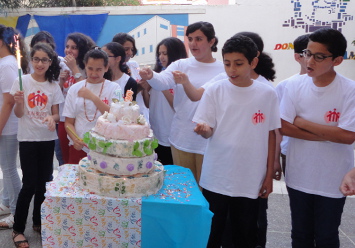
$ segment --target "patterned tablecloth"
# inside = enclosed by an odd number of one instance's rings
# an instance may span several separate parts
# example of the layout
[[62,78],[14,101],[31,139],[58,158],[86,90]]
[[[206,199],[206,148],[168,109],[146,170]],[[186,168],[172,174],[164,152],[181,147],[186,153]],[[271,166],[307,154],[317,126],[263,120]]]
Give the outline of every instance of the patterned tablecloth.
[[80,189],[76,182],[78,178],[77,171],[78,165],[68,165],[60,166],[59,175],[51,182],[47,184],[46,198],[41,208],[42,228],[42,245],[49,248],[60,247],[96,247],[129,248],[133,247],[154,248],[201,248],[206,246],[210,230],[211,219],[213,214],[208,210],[208,203],[202,195],[190,170],[179,166],[169,165],[164,167],[166,171],[163,187],[157,194],[141,198],[111,198],[94,195]]

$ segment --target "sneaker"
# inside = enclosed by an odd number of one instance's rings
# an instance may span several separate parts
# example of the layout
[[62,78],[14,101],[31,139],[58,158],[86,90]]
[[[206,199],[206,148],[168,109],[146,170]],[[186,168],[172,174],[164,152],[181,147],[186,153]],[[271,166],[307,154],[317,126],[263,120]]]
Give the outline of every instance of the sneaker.
[[0,229],[11,229],[13,227],[14,221],[14,217],[11,213],[9,216],[1,220],[0,221]]
[[10,209],[2,204],[0,204],[0,217],[2,215],[6,215],[11,213]]

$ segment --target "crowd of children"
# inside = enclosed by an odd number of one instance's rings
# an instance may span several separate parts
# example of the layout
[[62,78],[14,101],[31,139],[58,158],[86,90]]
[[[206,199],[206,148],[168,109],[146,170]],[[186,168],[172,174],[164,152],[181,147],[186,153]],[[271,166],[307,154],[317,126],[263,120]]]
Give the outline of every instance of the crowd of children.
[[[139,70],[138,64],[130,59],[137,53],[134,38],[126,33],[118,33],[100,49],[90,37],[78,32],[67,35],[64,59],[56,54],[54,38],[47,32],[41,31],[32,39],[29,58],[26,53],[22,38],[15,29],[0,25],[0,162],[4,177],[4,187],[0,209],[0,215],[11,214],[0,221],[0,229],[13,228],[12,238],[16,247],[29,247],[24,232],[31,200],[34,195],[33,230],[41,233],[40,206],[44,200],[45,184],[52,179],[54,150],[61,163],[76,163],[87,154],[87,146],[82,140],[84,133],[93,128],[99,116],[108,110],[113,98],[123,97],[127,90],[133,90],[133,98],[139,105],[159,141],[156,153],[163,164],[174,164],[190,168],[214,214],[207,248],[233,247],[256,248],[266,247],[267,199],[272,190],[273,179],[279,180],[283,171],[290,200],[292,248],[340,247],[338,230],[346,196],[355,194],[355,176],[353,143],[355,139],[355,83],[335,71],[335,67],[341,64],[346,50],[346,39],[340,32],[331,28],[322,28],[294,40],[294,59],[301,65],[299,73],[279,83],[275,89],[271,83],[275,78],[274,64],[270,56],[263,52],[263,41],[258,34],[250,32],[237,33],[225,42],[222,49],[223,62],[214,58],[218,42],[213,25],[207,22],[197,22],[187,26],[186,34],[191,55],[188,59],[185,46],[179,39],[171,37],[162,40],[156,47],[156,64],[154,70],[146,67]],[[14,37],[18,37],[22,56],[22,78],[18,77]],[[21,182],[16,169],[16,158],[18,149],[23,177]]]

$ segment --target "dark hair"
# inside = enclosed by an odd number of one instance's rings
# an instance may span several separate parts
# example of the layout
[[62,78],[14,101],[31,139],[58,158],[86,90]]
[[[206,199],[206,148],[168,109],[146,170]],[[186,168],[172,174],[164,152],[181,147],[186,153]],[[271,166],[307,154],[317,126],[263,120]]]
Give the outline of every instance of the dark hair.
[[258,57],[259,60],[257,65],[255,69],[254,70],[257,74],[261,75],[267,79],[268,81],[272,81],[275,79],[275,75],[274,64],[271,57],[265,53],[263,52],[264,46],[263,40],[262,39],[257,33],[251,32],[240,32],[235,35],[243,35],[248,37],[252,39],[257,46],[259,53],[260,53]]
[[30,55],[31,55],[31,59],[34,55],[36,51],[42,51],[46,53],[51,61],[51,64],[48,69],[45,73],[45,78],[50,82],[52,82],[59,79],[58,78],[60,73],[61,68],[59,64],[60,62],[57,54],[49,44],[41,42],[39,42],[32,47]]
[[31,49],[36,43],[45,41],[45,42],[49,44],[53,49],[54,50],[56,49],[56,45],[53,37],[49,32],[45,31],[41,31],[34,35],[31,41],[30,45]]
[[121,56],[121,59],[119,63],[119,69],[123,72],[129,75],[130,75],[129,67],[126,65],[125,60],[126,56],[124,48],[122,45],[116,42],[110,42],[103,46],[104,47],[105,47],[116,57]]
[[244,55],[247,59],[250,65],[252,61],[252,60],[257,57],[258,51],[257,45],[254,43],[252,39],[246,36],[242,35],[236,35],[226,41],[222,49],[222,56],[224,57],[225,54],[230,53],[240,53]]
[[3,25],[0,24],[0,38],[6,46],[8,50],[12,55],[16,56],[16,42],[14,36],[17,35],[19,40],[20,51],[21,57],[21,67],[24,74],[25,74],[29,73],[28,60],[27,54],[24,41],[21,35],[18,31],[11,27],[7,27]]
[[68,35],[66,39],[66,44],[68,40],[72,40],[76,45],[79,52],[78,55],[77,60],[76,58],[77,63],[81,69],[84,69],[85,68],[84,59],[85,54],[93,47],[95,46],[95,42],[88,36],[82,33],[76,32]]
[[293,43],[294,47],[294,53],[302,53],[305,48],[306,50],[309,40],[309,35],[311,34],[305,34],[296,38]]
[[186,36],[190,35],[189,34],[194,32],[198,30],[202,30],[200,31],[206,36],[208,41],[210,41],[214,38],[215,38],[215,42],[211,48],[212,53],[213,52],[217,52],[217,49],[218,39],[215,35],[215,31],[213,26],[212,24],[208,22],[204,22],[200,21],[189,25],[186,30]]
[[94,47],[86,53],[84,58],[84,62],[86,65],[89,59],[89,58],[98,59],[103,59],[104,63],[104,66],[107,67],[108,65],[108,56],[106,52],[102,50],[100,49],[102,48],[95,46],[97,47]]
[[164,45],[167,49],[168,62],[167,66],[178,59],[187,58],[187,54],[186,49],[183,42],[179,39],[175,37],[164,38],[161,42],[159,42],[156,48],[156,62],[154,70],[156,72],[161,72],[162,70],[162,66],[159,60],[159,46]]
[[135,39],[130,35],[126,33],[118,33],[113,37],[112,42],[116,42],[122,45],[122,47],[127,40],[133,44],[133,54],[132,59],[137,53],[137,49],[135,43]]
[[321,28],[310,34],[309,39],[311,41],[320,43],[326,46],[328,50],[333,56],[333,58],[335,58],[339,56],[344,56],[345,52],[346,52],[347,44],[346,38],[344,37],[342,33],[337,30],[327,27],[323,28]]

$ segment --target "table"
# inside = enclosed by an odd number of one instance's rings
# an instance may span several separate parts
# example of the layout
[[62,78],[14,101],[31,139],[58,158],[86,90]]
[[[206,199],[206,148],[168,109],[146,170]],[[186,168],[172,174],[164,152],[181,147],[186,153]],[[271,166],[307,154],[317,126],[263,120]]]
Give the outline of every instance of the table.
[[[85,192],[78,187],[76,183],[78,179],[77,171],[78,165],[65,165],[60,167],[60,172],[55,179],[47,184],[46,198],[41,207],[42,231],[42,247],[99,247],[126,248],[130,247],[157,248],[205,248],[210,231],[211,221],[213,215],[209,210],[209,204],[202,195],[190,170],[176,165],[168,165],[163,168],[166,170],[163,188],[156,194],[140,198],[115,198],[103,197]],[[128,221],[118,221],[117,212],[127,215]],[[119,241],[125,237],[129,237],[127,242]],[[137,209],[137,205],[141,205],[141,209]]]

